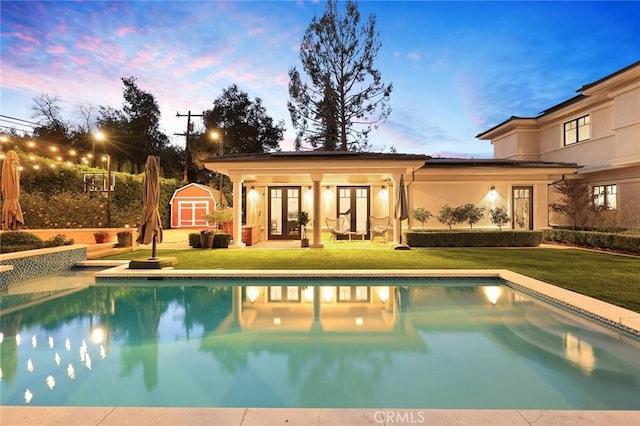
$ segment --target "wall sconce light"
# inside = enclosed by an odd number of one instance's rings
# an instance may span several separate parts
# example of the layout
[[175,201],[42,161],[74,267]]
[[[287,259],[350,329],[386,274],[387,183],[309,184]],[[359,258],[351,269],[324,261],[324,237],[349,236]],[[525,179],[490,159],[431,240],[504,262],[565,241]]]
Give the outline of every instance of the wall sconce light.
[[497,195],[497,193],[495,187],[496,186],[491,186],[490,193],[489,191],[489,196],[491,199],[495,199]]

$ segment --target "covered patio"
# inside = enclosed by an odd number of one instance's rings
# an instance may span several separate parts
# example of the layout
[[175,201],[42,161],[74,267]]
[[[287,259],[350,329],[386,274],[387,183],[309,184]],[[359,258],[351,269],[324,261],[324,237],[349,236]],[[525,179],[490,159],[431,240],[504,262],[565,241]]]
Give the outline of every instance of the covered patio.
[[327,230],[327,219],[345,218],[346,232],[357,235],[358,239],[369,240],[370,234],[369,230],[371,217],[389,218],[389,242],[400,242],[400,226],[394,216],[394,210],[401,177],[412,173],[423,166],[430,157],[425,155],[314,151],[310,152],[281,152],[218,157],[204,163],[208,169],[228,176],[233,184],[233,204],[234,208],[233,247],[242,247],[242,213],[244,209],[246,226],[257,227],[263,232],[262,241],[286,241],[299,240],[301,235],[297,220],[299,211],[309,211],[311,221],[308,226],[312,248],[324,248],[322,232]]

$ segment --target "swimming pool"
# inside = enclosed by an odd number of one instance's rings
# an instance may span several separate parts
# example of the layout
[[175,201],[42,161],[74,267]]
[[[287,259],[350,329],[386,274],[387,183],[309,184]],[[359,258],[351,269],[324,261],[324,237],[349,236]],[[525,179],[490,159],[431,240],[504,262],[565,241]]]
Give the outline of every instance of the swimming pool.
[[[15,294],[2,296],[0,402],[4,405],[81,406],[160,406],[183,407],[487,408],[640,410],[639,338],[529,296],[498,279],[261,279],[118,281],[103,285],[77,286],[63,292]],[[73,273],[58,278],[75,280]]]

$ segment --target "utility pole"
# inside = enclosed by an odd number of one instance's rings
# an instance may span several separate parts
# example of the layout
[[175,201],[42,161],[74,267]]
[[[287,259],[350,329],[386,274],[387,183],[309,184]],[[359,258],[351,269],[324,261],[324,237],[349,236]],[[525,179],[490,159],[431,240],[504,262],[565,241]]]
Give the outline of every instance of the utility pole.
[[191,155],[189,147],[189,138],[192,131],[193,133],[193,124],[191,121],[191,117],[204,117],[204,112],[201,114],[191,114],[191,111],[189,109],[188,114],[184,115],[178,112],[175,117],[187,117],[187,128],[185,134],[175,134],[186,137],[185,150],[185,163],[183,177],[185,183],[188,179],[188,168],[191,161]]

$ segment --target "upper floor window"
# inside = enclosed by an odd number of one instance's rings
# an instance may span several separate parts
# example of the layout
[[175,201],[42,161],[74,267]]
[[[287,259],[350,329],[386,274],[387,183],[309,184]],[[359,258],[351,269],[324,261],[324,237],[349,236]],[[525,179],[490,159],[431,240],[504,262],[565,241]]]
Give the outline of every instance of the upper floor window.
[[595,207],[600,208],[606,210],[617,210],[617,200],[616,195],[617,191],[617,187],[616,183],[611,185],[601,185],[593,187],[593,195],[594,203]]
[[586,115],[570,121],[564,123],[564,144],[567,145],[590,139],[590,115]]

